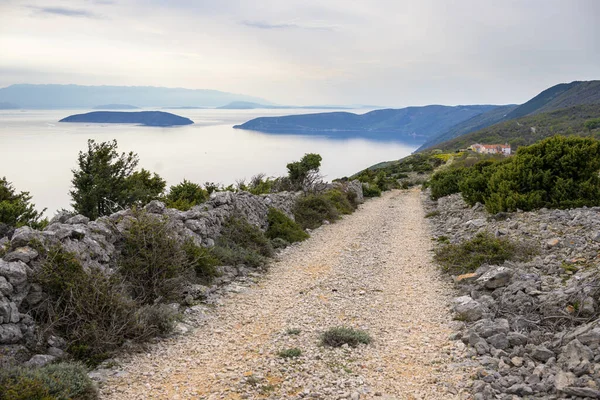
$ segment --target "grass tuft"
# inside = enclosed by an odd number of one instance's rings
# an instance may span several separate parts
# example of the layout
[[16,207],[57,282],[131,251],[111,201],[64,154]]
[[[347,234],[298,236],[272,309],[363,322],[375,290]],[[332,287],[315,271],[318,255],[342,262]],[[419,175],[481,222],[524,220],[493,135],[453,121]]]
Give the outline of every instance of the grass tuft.
[[347,327],[335,327],[328,330],[321,335],[321,344],[330,347],[339,347],[346,344],[352,347],[356,347],[360,344],[368,344],[372,342],[372,338],[367,332]]

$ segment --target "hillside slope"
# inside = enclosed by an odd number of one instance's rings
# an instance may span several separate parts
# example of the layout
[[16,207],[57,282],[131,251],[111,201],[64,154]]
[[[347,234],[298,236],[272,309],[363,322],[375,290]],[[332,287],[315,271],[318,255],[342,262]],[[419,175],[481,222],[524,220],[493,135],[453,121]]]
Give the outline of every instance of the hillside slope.
[[234,128],[259,131],[268,133],[318,135],[336,137],[362,137],[382,140],[395,140],[419,144],[459,123],[498,107],[491,105],[445,106],[432,105],[421,107],[409,107],[401,109],[386,109],[373,111],[360,115],[347,112],[320,113],[277,117],[263,117],[254,119],[243,124],[234,126]]
[[514,106],[506,106],[489,111],[453,127],[447,131],[425,143],[417,151],[438,147],[437,144],[468,134],[504,121],[509,121],[526,116],[549,112],[579,105],[600,104],[600,81],[576,81],[569,83],[562,83],[551,87],[543,91],[522,105]]
[[600,133],[598,130],[589,131],[583,126],[587,120],[600,117],[600,104],[590,104],[565,108],[550,112],[531,115],[513,120],[500,123],[466,135],[461,136],[437,145],[436,148],[449,151],[465,148],[474,143],[508,143],[515,147],[532,144],[547,137],[559,134],[564,135],[578,134],[599,137]]
[[503,120],[506,116],[509,113],[518,107],[517,105],[508,105],[504,106],[500,106],[485,113],[476,116],[470,119],[460,123],[452,127],[444,133],[431,139],[421,146],[417,151],[435,147],[436,144],[444,142],[468,133],[476,131],[495,124]]

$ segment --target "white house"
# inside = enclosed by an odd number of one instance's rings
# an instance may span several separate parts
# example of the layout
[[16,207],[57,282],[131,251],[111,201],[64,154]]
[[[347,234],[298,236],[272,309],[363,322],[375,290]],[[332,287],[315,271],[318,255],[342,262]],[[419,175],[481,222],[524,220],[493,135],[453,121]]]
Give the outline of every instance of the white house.
[[506,156],[511,155],[511,146],[507,143],[503,145],[501,144],[477,144],[470,145],[469,149],[477,153],[486,154],[502,154]]

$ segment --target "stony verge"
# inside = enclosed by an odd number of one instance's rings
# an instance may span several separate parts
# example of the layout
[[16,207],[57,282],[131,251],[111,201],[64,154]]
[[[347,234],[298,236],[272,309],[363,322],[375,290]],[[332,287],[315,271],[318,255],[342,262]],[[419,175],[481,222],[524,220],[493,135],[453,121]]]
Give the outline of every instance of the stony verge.
[[452,195],[433,202],[426,198],[424,203],[434,216],[430,219],[435,240],[456,243],[471,238],[479,232],[487,231],[498,237],[505,237],[520,243],[528,243],[539,251],[537,256],[526,262],[506,262],[502,265],[484,265],[471,274],[453,277],[462,295],[454,300],[455,319],[462,321],[462,329],[454,337],[467,345],[470,356],[479,364],[472,389],[475,399],[556,398],[600,398],[600,310],[598,304],[600,292],[600,272],[598,268],[600,244],[600,207],[563,210],[543,210],[489,215],[480,204],[469,208],[459,195]]

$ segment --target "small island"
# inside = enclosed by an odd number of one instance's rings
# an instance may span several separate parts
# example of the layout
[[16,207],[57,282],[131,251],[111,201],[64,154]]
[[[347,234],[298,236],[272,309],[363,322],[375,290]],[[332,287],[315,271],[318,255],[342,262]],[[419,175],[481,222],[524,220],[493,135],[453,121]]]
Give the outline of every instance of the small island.
[[166,127],[171,126],[189,125],[195,123],[191,120],[171,113],[156,111],[126,112],[109,111],[98,111],[82,114],[76,114],[62,119],[58,122],[85,123],[103,123],[126,124],[138,124],[146,126]]

